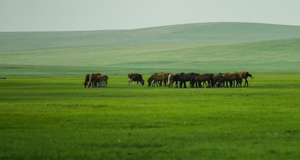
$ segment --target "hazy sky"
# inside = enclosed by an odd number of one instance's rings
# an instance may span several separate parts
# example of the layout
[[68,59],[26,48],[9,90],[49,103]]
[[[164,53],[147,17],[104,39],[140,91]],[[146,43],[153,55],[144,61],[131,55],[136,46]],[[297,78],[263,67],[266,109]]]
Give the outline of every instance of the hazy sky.
[[277,24],[296,25],[300,26],[300,0],[0,0],[0,31],[58,31],[91,30],[124,29],[132,29],[179,24],[213,22],[252,22]]

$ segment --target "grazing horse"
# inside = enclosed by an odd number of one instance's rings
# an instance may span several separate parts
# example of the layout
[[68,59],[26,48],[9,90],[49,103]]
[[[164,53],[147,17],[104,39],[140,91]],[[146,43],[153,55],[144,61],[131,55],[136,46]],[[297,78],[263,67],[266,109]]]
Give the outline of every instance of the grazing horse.
[[213,75],[213,81],[212,79],[213,87],[218,86],[216,87],[221,87],[221,86],[223,82],[223,76],[221,75]]
[[170,77],[170,82],[172,85],[174,81],[176,82],[176,86],[178,86],[178,80],[180,83],[180,88],[182,88],[182,84],[183,84],[185,89],[186,87],[186,81],[191,81],[192,77],[197,73],[190,72],[192,73],[181,73],[175,74]]
[[90,75],[91,74],[86,74],[85,79],[85,81],[83,82],[85,89],[89,81]]
[[171,87],[173,87],[173,83],[176,82],[175,84],[175,88],[179,87],[178,86],[178,81],[180,81],[179,76],[180,78],[180,73],[170,73],[168,76],[168,85],[169,89]]
[[95,85],[95,81],[97,77],[101,75],[100,73],[94,73],[90,74],[90,76],[88,84],[88,87],[89,89],[92,83],[94,84],[92,87],[96,86]]
[[178,85],[179,78],[178,81],[174,80],[175,75],[179,74],[181,73],[169,73],[168,76],[167,86],[170,88],[170,87],[174,87],[173,86],[174,81],[176,81],[176,86],[175,86],[177,89]]
[[233,83],[236,82],[236,87],[238,87],[238,84],[241,82],[242,78],[241,74],[237,73],[230,73],[226,72],[228,73],[220,73],[218,74],[223,76],[223,82],[224,80],[223,87],[224,87],[226,81],[226,87],[228,87],[228,82],[230,83],[230,87],[234,87]]
[[97,83],[99,83],[99,87],[107,87],[108,81],[107,83],[108,77],[107,75],[100,75],[96,78],[95,82],[95,86],[97,87]]
[[[154,85],[158,83],[158,82],[164,82],[165,86],[168,79],[168,73],[160,72],[162,73],[155,73],[149,77],[147,81],[148,83],[148,87],[150,87],[152,82],[152,86],[152,87],[156,86]],[[154,81],[153,84],[152,81],[153,81]],[[160,84],[161,87],[161,83]]]
[[[206,74],[194,74],[190,81],[190,87],[193,88],[194,88],[194,84],[197,83],[199,84],[199,87],[203,87],[201,85],[202,81],[205,85],[207,81],[209,83],[207,84],[211,84],[211,83],[213,79],[213,75],[208,73],[204,73]],[[211,85],[208,85],[206,86],[208,87]]]
[[144,81],[142,75],[137,73],[129,73],[128,76],[129,80],[129,84],[130,86],[132,81],[136,81],[138,86],[139,81],[142,85],[144,85]]
[[[245,80],[244,88],[246,85],[246,83],[248,88],[248,82],[247,78],[250,77],[251,77],[252,80],[252,75],[248,72],[234,72],[237,73],[241,74],[243,80],[244,78]],[[241,82],[242,84],[242,81]]]

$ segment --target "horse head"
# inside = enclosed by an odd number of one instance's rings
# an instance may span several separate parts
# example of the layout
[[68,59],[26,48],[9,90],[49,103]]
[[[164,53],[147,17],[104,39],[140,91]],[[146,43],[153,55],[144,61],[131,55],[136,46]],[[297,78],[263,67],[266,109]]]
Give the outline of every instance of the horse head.
[[141,83],[143,86],[144,84],[144,80],[142,78]]
[[152,75],[148,78],[147,83],[148,81],[148,87],[152,86],[151,85],[151,83],[153,79],[153,75]]

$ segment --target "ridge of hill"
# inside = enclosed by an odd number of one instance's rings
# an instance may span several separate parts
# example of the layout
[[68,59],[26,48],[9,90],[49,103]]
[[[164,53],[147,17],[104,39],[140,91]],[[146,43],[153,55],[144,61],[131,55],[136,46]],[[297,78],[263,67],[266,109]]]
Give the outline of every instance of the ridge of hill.
[[292,26],[268,24],[250,23],[222,22],[224,23],[205,23],[187,24],[167,26],[128,30],[115,30],[93,31],[86,31],[54,32],[0,32],[0,51],[23,50],[49,48],[72,47],[78,46],[97,45],[120,44],[150,43],[175,42],[241,42],[280,39],[300,37],[300,26]]

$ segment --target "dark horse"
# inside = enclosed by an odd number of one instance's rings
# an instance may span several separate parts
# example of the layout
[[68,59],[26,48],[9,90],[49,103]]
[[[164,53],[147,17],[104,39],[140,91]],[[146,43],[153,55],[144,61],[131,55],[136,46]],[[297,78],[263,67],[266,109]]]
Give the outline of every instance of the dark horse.
[[176,86],[178,86],[178,80],[180,83],[180,88],[182,88],[182,84],[183,84],[185,89],[186,87],[186,82],[191,80],[192,78],[196,73],[190,72],[192,73],[180,73],[172,75],[170,76],[172,77],[169,77],[170,84],[174,84],[172,83],[176,82]]
[[212,87],[214,87],[214,85],[212,82],[213,80],[213,74],[207,73],[203,74],[194,74],[190,81],[190,87],[193,88],[194,88],[194,84],[198,82],[199,83],[199,87],[203,87],[201,85],[202,81],[205,85],[207,81],[208,83],[207,87],[210,87],[210,83],[211,84],[213,85]]
[[243,80],[244,78],[245,80],[244,88],[246,85],[246,83],[248,88],[248,82],[247,78],[250,77],[251,77],[252,80],[252,75],[248,72],[234,72],[237,73],[241,74]]
[[85,79],[85,81],[83,82],[85,89],[89,81],[90,75],[91,74],[86,74]]
[[129,80],[129,84],[130,86],[132,81],[136,81],[138,86],[139,81],[142,85],[144,85],[144,81],[142,75],[137,73],[129,73],[128,76]]

